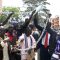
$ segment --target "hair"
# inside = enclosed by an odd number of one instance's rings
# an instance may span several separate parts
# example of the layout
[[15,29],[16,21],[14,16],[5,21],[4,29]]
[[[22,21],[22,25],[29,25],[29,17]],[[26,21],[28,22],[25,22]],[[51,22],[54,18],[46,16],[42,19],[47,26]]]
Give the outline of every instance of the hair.
[[29,26],[31,29],[35,28],[35,25],[34,24],[30,24]]
[[25,31],[25,33],[28,37],[30,35],[32,31],[30,27],[27,27]]

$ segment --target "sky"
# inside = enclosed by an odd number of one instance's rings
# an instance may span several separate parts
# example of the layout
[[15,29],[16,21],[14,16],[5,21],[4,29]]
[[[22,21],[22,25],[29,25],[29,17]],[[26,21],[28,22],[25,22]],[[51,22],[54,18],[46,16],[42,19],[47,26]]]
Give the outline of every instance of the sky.
[[23,6],[23,4],[22,0],[2,0],[3,2],[2,1],[4,7],[5,6],[10,6],[19,7]]
[[[56,15],[59,15],[60,17],[60,9],[59,4],[60,6],[60,0],[48,0],[46,1],[50,2],[51,5],[46,7],[49,9],[50,9],[51,12],[53,17]],[[25,7],[27,6],[24,6],[22,0],[2,0],[3,2],[3,6],[7,6],[20,7],[22,9],[20,10],[25,10]]]
[[48,0],[48,3],[49,1],[51,5],[48,7],[50,10],[52,14],[52,18],[53,17],[57,15],[60,16],[60,6],[59,8],[60,4],[60,0]]
[[20,10],[25,10],[26,6],[24,4],[22,0],[2,0],[2,6],[6,6],[7,8],[7,6],[14,7],[20,7],[22,9]]

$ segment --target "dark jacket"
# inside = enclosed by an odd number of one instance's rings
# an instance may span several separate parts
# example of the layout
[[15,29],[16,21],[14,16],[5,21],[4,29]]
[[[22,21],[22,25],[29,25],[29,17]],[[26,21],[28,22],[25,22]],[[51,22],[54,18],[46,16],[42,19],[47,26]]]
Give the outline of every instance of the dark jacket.
[[[52,56],[52,52],[53,53],[56,46],[56,39],[57,33],[50,28],[50,26],[47,26],[46,29],[49,34],[50,32],[50,38],[49,42],[49,46],[48,50],[49,48],[49,52]],[[38,21],[36,17],[34,19],[34,23],[37,29],[38,29],[42,32],[44,28],[38,25]],[[40,49],[41,45],[42,38],[37,45],[38,49],[39,47]]]

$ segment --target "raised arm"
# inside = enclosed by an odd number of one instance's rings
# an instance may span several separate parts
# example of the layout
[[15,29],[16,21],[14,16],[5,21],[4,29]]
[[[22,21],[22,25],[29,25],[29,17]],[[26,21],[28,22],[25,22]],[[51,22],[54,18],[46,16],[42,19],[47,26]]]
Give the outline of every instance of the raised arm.
[[52,36],[53,32],[56,36],[57,33],[52,29],[51,28],[51,22],[48,22],[46,28],[46,29]]
[[30,23],[31,19],[32,18],[34,13],[35,13],[35,9],[30,16],[28,20],[28,18],[24,20],[26,21],[25,22],[22,26],[21,29],[24,30],[25,30],[29,23]]
[[38,30],[43,31],[43,28],[42,27],[38,25],[38,12],[34,17],[34,23],[35,25]]
[[[35,13],[35,11],[32,12],[32,14],[30,16],[29,19],[27,18],[27,19],[25,19],[25,23],[20,27],[20,29],[18,29],[19,32],[17,32],[18,36],[20,36],[23,33],[23,34],[26,29],[29,23],[29,24],[33,15]],[[19,33],[20,32],[20,33]]]
[[8,17],[6,19],[2,24],[2,26],[6,24],[10,18],[14,13],[13,11],[12,13],[10,13]]

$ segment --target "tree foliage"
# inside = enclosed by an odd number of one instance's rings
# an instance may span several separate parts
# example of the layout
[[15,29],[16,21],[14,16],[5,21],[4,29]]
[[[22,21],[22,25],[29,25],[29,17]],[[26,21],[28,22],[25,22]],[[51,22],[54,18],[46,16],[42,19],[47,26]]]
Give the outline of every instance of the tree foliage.
[[27,4],[28,5],[27,10],[29,11],[33,10],[38,6],[40,6],[38,5],[42,2],[40,1],[47,1],[45,0],[23,0],[25,4]]
[[28,6],[26,12],[30,13],[31,12],[35,10],[39,10],[38,13],[39,22],[38,20],[39,24],[39,25],[43,26],[44,24],[47,20],[49,17],[50,11],[51,10],[47,9],[46,5],[48,4],[49,5],[51,4],[46,1],[48,0],[23,0],[26,5]]
[[0,22],[2,22],[6,19],[7,15],[5,14],[1,14],[0,17]]
[[9,14],[9,12],[14,12],[13,16],[12,17],[18,18],[18,17],[20,13],[19,14],[20,10],[21,9],[14,7],[3,7],[2,10],[3,13],[0,14],[0,22],[2,22],[6,19]]
[[35,5],[41,2],[42,1],[47,1],[45,0],[23,0],[24,2],[25,3],[29,5],[29,4],[34,5]]
[[3,12],[14,12],[16,13],[12,16],[14,17],[18,17],[19,16],[20,8],[18,7],[19,8],[13,7],[4,7],[3,10]]

